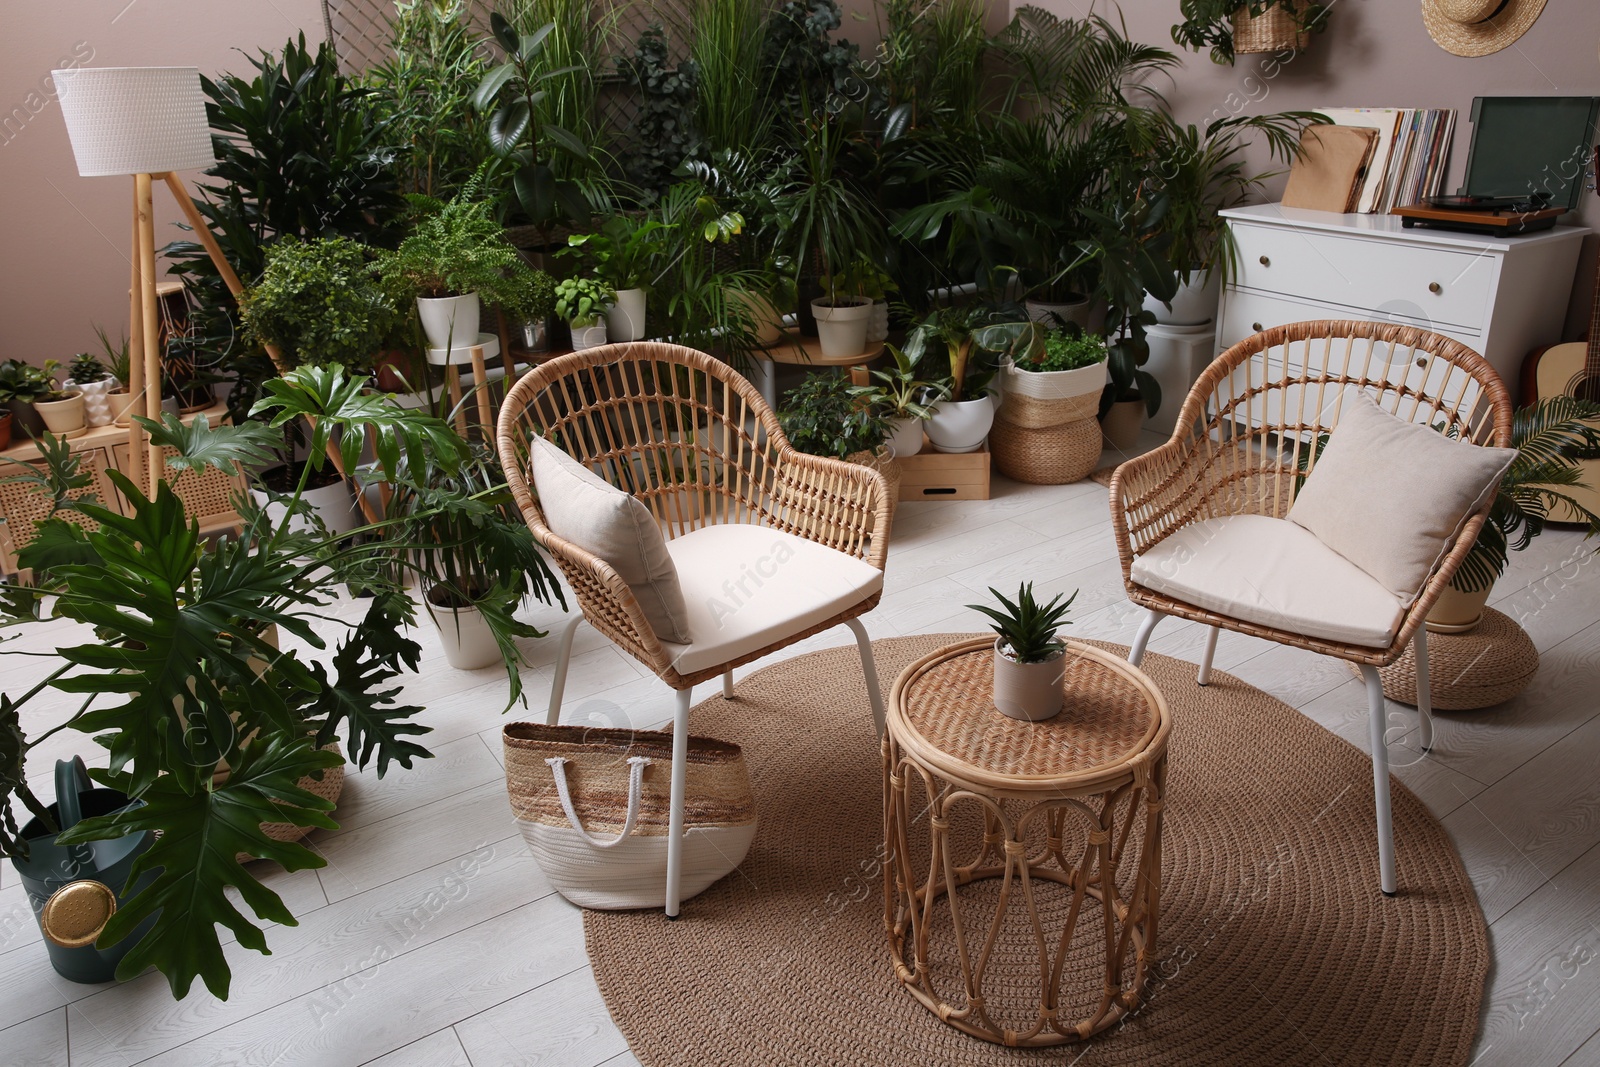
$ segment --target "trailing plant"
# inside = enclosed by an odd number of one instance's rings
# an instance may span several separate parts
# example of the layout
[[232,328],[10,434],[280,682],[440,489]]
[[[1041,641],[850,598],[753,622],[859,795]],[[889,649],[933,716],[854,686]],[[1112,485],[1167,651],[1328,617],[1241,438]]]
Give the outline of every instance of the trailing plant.
[[1517,410],[1513,420],[1512,446],[1519,452],[1503,477],[1479,537],[1453,577],[1451,585],[1466,593],[1490,588],[1505,570],[1509,552],[1523,550],[1542,532],[1554,513],[1562,516],[1557,521],[1581,521],[1587,538],[1600,534],[1600,518],[1563,490],[1584,485],[1584,469],[1571,457],[1600,451],[1600,405],[1568,396],[1552,396]]
[[1325,31],[1331,6],[1309,0],[1180,0],[1179,8],[1184,21],[1173,26],[1171,31],[1174,42],[1197,51],[1209,45],[1212,61],[1230,66],[1235,60],[1233,28],[1233,17],[1242,14],[1259,17],[1274,9],[1284,10],[1291,14],[1298,29],[1318,33]]
[[555,289],[554,311],[557,317],[576,327],[586,327],[596,324],[616,299],[615,291],[603,282],[589,278],[567,278],[557,282]]
[[887,415],[878,405],[862,401],[844,374],[836,373],[808,374],[801,384],[785,393],[780,415],[782,429],[790,444],[801,452],[842,459],[855,453],[878,451],[892,430]]
[[110,372],[104,363],[92,353],[85,352],[74,355],[69,366],[69,380],[72,384],[81,385],[99,382],[110,376]]
[[974,604],[966,606],[983,614],[993,620],[992,628],[1015,661],[1021,663],[1039,663],[1050,659],[1064,647],[1064,641],[1056,636],[1062,625],[1072,625],[1066,618],[1079,591],[1063,600],[1063,594],[1057,594],[1049,603],[1041,605],[1035,600],[1032,582],[1021,583],[1014,603],[992,587],[988,590],[1002,607]]
[[382,260],[382,271],[388,282],[418,296],[434,298],[477,293],[485,303],[500,304],[519,295],[514,278],[532,271],[506,239],[504,229],[493,217],[491,202],[478,198],[482,171],[447,203],[419,201],[423,212],[394,253]]
[[392,290],[381,282],[379,260],[371,250],[346,238],[302,240],[289,235],[271,246],[262,278],[243,295],[241,304],[248,335],[257,342],[276,346],[290,365],[335,363],[356,370],[370,369],[373,359],[402,316]]
[[885,344],[893,366],[871,371],[872,375],[880,384],[852,387],[852,394],[872,405],[890,420],[907,419],[926,420],[932,417],[935,405],[948,395],[948,387],[941,383],[918,378],[912,361],[901,349],[892,344]]
[[578,250],[593,262],[596,277],[615,290],[648,288],[667,251],[669,231],[661,221],[641,215],[619,213],[608,217],[594,233],[569,235],[569,248]]

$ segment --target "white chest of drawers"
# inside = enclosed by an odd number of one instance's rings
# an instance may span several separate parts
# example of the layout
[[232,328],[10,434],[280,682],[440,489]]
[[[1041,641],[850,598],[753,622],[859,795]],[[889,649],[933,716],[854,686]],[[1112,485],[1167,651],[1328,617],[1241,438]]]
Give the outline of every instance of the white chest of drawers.
[[1522,359],[1535,347],[1559,342],[1585,228],[1565,227],[1523,237],[1501,238],[1402,227],[1399,217],[1318,212],[1270,204],[1225,210],[1239,252],[1237,277],[1225,288],[1219,310],[1217,341],[1219,353],[1253,333],[1290,322],[1317,319],[1352,319],[1413,324],[1451,337],[1485,356],[1515,393]]

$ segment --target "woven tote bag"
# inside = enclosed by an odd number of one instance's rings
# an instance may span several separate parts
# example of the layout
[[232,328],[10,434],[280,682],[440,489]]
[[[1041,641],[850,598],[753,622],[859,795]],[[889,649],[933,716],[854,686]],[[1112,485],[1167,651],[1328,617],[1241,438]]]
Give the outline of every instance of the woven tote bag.
[[[592,909],[660,908],[665,900],[672,744],[669,732],[513,723],[502,731],[510,806],[529,849],[555,890],[574,904]],[[747,768],[739,745],[693,736],[688,741],[681,892],[685,900],[706,889],[741,863],[756,832],[756,817]]]

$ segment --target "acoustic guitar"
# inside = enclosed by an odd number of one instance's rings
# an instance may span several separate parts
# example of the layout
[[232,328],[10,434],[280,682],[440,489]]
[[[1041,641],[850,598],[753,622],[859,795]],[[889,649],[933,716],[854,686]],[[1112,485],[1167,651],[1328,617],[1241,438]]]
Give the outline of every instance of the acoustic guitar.
[[[1526,404],[1552,396],[1567,395],[1600,404],[1600,277],[1597,277],[1595,300],[1587,342],[1567,343],[1538,349],[1527,357],[1522,367],[1522,394]],[[1564,488],[1564,492],[1593,512],[1600,512],[1600,452],[1587,451],[1574,456],[1583,470],[1583,485]],[[1580,518],[1563,505],[1553,509],[1550,519],[1559,522],[1579,522]],[[1600,175],[1600,147],[1595,152],[1596,175]],[[1600,420],[1594,423],[1600,429]]]

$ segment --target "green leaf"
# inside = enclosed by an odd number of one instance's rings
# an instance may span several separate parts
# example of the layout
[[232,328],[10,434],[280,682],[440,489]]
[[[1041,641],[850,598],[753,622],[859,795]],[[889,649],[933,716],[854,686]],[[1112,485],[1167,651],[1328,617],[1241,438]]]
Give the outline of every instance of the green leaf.
[[551,138],[557,145],[576,158],[583,161],[590,161],[591,157],[588,148],[573,134],[561,126],[551,123],[546,123],[542,128],[543,132]]
[[167,466],[175,470],[200,470],[210,466],[229,474],[238,473],[241,466],[259,466],[271,463],[276,458],[272,450],[282,445],[282,436],[259,422],[247,421],[239,425],[211,426],[205,413],[198,414],[187,426],[176,416],[166,412],[160,423],[137,415],[134,419],[145,428],[153,444],[173,447],[179,454],[167,460]]
[[492,149],[497,155],[504,156],[520,144],[530,125],[531,114],[528,102],[522,99],[516,99],[496,110],[488,125],[488,138]]
[[143,800],[142,806],[117,814],[82,821],[59,839],[64,843],[113,839],[135,831],[161,831],[148,850],[133,863],[130,886],[146,871],[157,871],[154,882],[123,904],[109,922],[98,944],[115,944],[154,914],[155,923],[118,965],[117,978],[128,981],[152,965],[166,975],[174,997],[185,997],[197,976],[217,998],[227,999],[231,976],[215,926],[220,924],[233,932],[241,946],[270,955],[263,933],[228,899],[225,889],[231,885],[259,919],[291,926],[297,922],[277,895],[266,888],[235,858],[239,854],[272,860],[289,872],[325,866],[325,860],[299,843],[274,841],[260,830],[263,822],[288,822],[300,826],[336,829],[338,824],[326,814],[334,804],[298,787],[299,780],[340,764],[340,755],[315,748],[309,736],[287,741],[275,737],[238,751],[225,784],[212,788],[209,781],[189,792],[170,774],[135,792],[131,775],[95,770],[95,779]]
[[486,111],[494,105],[500,91],[516,73],[516,68],[512,63],[506,62],[492,69],[486,74],[471,98],[471,102],[474,109],[481,112]]
[[533,33],[521,36],[515,48],[519,60],[524,64],[529,64],[537,57],[546,39],[555,28],[555,22],[550,22],[542,26]]
[[509,55],[515,52],[519,46],[520,42],[517,32],[508,19],[498,11],[494,11],[491,15],[490,24],[491,32],[494,38]]

